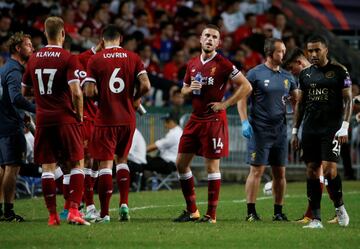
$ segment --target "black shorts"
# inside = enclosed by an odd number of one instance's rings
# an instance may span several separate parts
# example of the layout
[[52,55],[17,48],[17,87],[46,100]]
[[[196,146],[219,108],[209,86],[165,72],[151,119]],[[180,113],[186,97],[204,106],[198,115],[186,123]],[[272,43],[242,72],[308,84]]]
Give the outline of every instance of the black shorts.
[[288,150],[288,146],[286,125],[285,124],[275,129],[267,130],[259,130],[254,125],[254,135],[249,139],[248,144],[248,154],[247,161],[250,165],[255,166],[269,165],[274,166],[284,166],[287,164]]
[[0,137],[0,164],[1,166],[8,165],[15,165],[20,166],[24,164],[26,159],[26,140],[24,134],[20,131],[12,135]]
[[311,162],[315,162],[320,163],[321,161],[325,161],[338,162],[340,157],[340,145],[338,141],[334,139],[335,131],[330,133],[321,134],[305,133],[302,134],[301,146],[303,151],[303,160],[307,163]]

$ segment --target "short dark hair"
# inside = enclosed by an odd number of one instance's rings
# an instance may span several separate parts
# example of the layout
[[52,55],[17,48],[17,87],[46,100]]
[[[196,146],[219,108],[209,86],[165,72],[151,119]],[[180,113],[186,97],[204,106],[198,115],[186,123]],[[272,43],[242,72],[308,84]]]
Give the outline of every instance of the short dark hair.
[[264,52],[265,56],[272,56],[273,52],[274,54],[275,48],[275,43],[278,42],[282,43],[284,42],[280,39],[276,38],[268,38],[265,40],[264,47]]
[[283,67],[286,69],[291,63],[295,61],[299,58],[301,57],[305,57],[303,50],[297,47],[291,50],[292,51],[287,52],[283,63]]
[[310,37],[309,37],[306,42],[306,44],[310,43],[314,43],[319,42],[326,46],[327,47],[328,47],[328,43],[329,44],[327,39],[324,36],[320,35],[314,35]]
[[220,34],[220,29],[217,25],[213,24],[208,24],[206,25],[205,25],[204,29],[212,29],[217,30]]
[[117,26],[113,24],[108,24],[102,31],[102,38],[107,41],[111,41],[117,39],[119,39],[121,36],[121,29]]
[[16,53],[17,53],[16,47],[22,44],[25,38],[31,39],[31,36],[22,32],[17,32],[9,38],[8,43],[11,56],[12,55]]

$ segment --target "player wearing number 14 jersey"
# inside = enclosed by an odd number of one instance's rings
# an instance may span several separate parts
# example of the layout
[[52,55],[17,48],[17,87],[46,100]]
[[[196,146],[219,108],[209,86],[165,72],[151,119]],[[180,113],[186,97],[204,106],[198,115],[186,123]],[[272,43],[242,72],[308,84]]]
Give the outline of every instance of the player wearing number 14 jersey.
[[[219,29],[213,25],[208,25],[202,32],[200,39],[202,50],[201,55],[189,61],[182,90],[183,95],[192,95],[193,113],[185,127],[180,141],[176,165],[179,173],[181,186],[187,206],[186,210],[177,218],[173,221],[178,222],[184,222],[198,220],[200,215],[196,205],[194,186],[194,179],[190,168],[190,164],[195,154],[199,155],[204,157],[208,173],[208,209],[206,215],[199,221],[212,223],[216,223],[216,210],[220,188],[221,176],[219,167],[220,163],[220,158],[228,155],[228,131],[226,115],[226,108],[234,104],[242,98],[246,96],[251,90],[250,84],[238,69],[230,63],[227,59],[216,53],[216,49],[220,41],[220,36]],[[232,96],[225,101],[222,101],[228,80],[239,87]]]
[[65,37],[64,24],[63,19],[56,17],[48,17],[45,22],[45,34],[48,41],[48,45],[32,55],[29,60],[23,79],[24,86],[30,86],[34,87],[35,100],[37,104],[36,119],[37,130],[35,135],[34,158],[36,163],[42,164],[42,188],[46,204],[50,214],[48,225],[59,225],[60,223],[56,210],[56,187],[54,177],[56,163],[60,160],[71,166],[70,183],[70,205],[69,214],[67,218],[70,223],[84,224],[89,225],[79,214],[78,209],[82,196],[84,182],[83,161],[84,154],[83,149],[83,139],[80,126],[83,118],[83,101],[79,78],[75,72],[78,71],[79,63],[77,58],[62,48]]
[[[114,156],[116,153],[116,175],[120,196],[119,209],[120,221],[125,221],[129,220],[128,206],[128,196],[130,179],[127,158],[135,128],[135,110],[140,103],[140,97],[150,90],[150,83],[147,74],[139,57],[135,53],[125,50],[119,46],[121,39],[121,31],[114,25],[110,25],[103,29],[102,38],[104,42],[105,49],[90,58],[87,67],[87,78],[85,82],[85,92],[88,97],[92,97],[98,88],[98,109],[95,120],[95,127],[90,148],[90,152],[95,160],[100,160],[98,184],[98,190],[101,207],[101,212],[98,222],[110,222],[109,209],[109,204],[112,193],[112,171]],[[136,88],[135,84],[137,81],[140,83]]]

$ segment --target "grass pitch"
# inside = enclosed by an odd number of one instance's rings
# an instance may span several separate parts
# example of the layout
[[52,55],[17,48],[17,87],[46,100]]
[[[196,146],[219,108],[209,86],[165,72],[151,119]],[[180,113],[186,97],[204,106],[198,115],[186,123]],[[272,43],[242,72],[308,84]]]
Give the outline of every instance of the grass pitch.
[[[334,208],[325,191],[322,202],[322,214],[324,229],[320,230],[312,230],[302,229],[302,225],[293,222],[279,223],[272,222],[273,206],[272,198],[260,193],[257,204],[257,210],[264,221],[255,223],[248,223],[244,221],[246,214],[246,207],[244,191],[244,185],[235,184],[222,186],[217,215],[217,224],[202,224],[192,223],[180,224],[171,222],[172,218],[178,216],[185,206],[182,195],[180,190],[151,192],[130,193],[130,209],[131,221],[127,223],[121,223],[117,221],[118,217],[117,210],[118,194],[114,194],[111,203],[111,213],[112,221],[108,224],[93,224],[89,227],[85,226],[74,226],[63,223],[58,227],[47,227],[47,213],[44,202],[41,197],[33,199],[17,200],[15,205],[17,213],[23,215],[27,222],[23,223],[0,223],[0,249],[19,248],[48,248],[77,248],[167,248],[248,248],[252,249],[259,248],[307,248],[360,248],[360,182],[343,182],[345,205],[350,217],[350,225],[345,228],[335,225],[326,225],[326,220],[332,218],[334,214]],[[288,185],[284,211],[291,220],[298,218],[302,215],[306,207],[306,183],[290,183]],[[206,213],[207,203],[207,187],[196,188],[199,209],[202,214]],[[58,210],[63,205],[62,197],[58,196]]]

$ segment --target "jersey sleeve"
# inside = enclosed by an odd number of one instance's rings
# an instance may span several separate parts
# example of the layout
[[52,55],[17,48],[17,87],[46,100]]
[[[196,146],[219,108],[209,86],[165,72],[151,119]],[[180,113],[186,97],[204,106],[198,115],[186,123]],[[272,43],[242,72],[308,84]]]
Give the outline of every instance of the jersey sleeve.
[[256,79],[256,75],[254,70],[249,70],[246,76],[247,80],[249,81],[252,86],[256,85],[255,84]]
[[146,73],[146,71],[144,65],[139,56],[135,55],[135,71],[136,77],[137,77],[142,74],[145,73]]
[[340,67],[339,72],[339,78],[341,85],[342,89],[351,87],[352,83],[350,76],[346,68],[344,67]]
[[94,57],[91,57],[88,62],[87,66],[86,75],[87,73],[86,77],[86,81],[88,82],[91,82],[96,83],[96,67]]
[[290,92],[297,89],[298,88],[297,83],[295,79],[291,74],[290,76],[290,80],[289,78],[290,82]]
[[172,146],[176,143],[177,139],[175,138],[173,133],[172,132],[168,132],[165,136],[165,137],[156,141],[155,144],[159,150],[163,150]]
[[225,74],[228,75],[229,75],[229,79],[231,80],[237,76],[241,74],[240,70],[237,69],[235,65],[233,65],[230,61],[226,60],[224,60],[224,66]]
[[79,83],[80,79],[79,80],[79,75],[80,67],[81,69],[80,63],[77,56],[73,55],[71,55],[69,60],[68,63],[67,74],[67,78],[68,84],[77,83]]
[[191,83],[190,67],[189,64],[190,66],[190,62],[187,66],[186,71],[183,82],[184,85],[190,85]]

